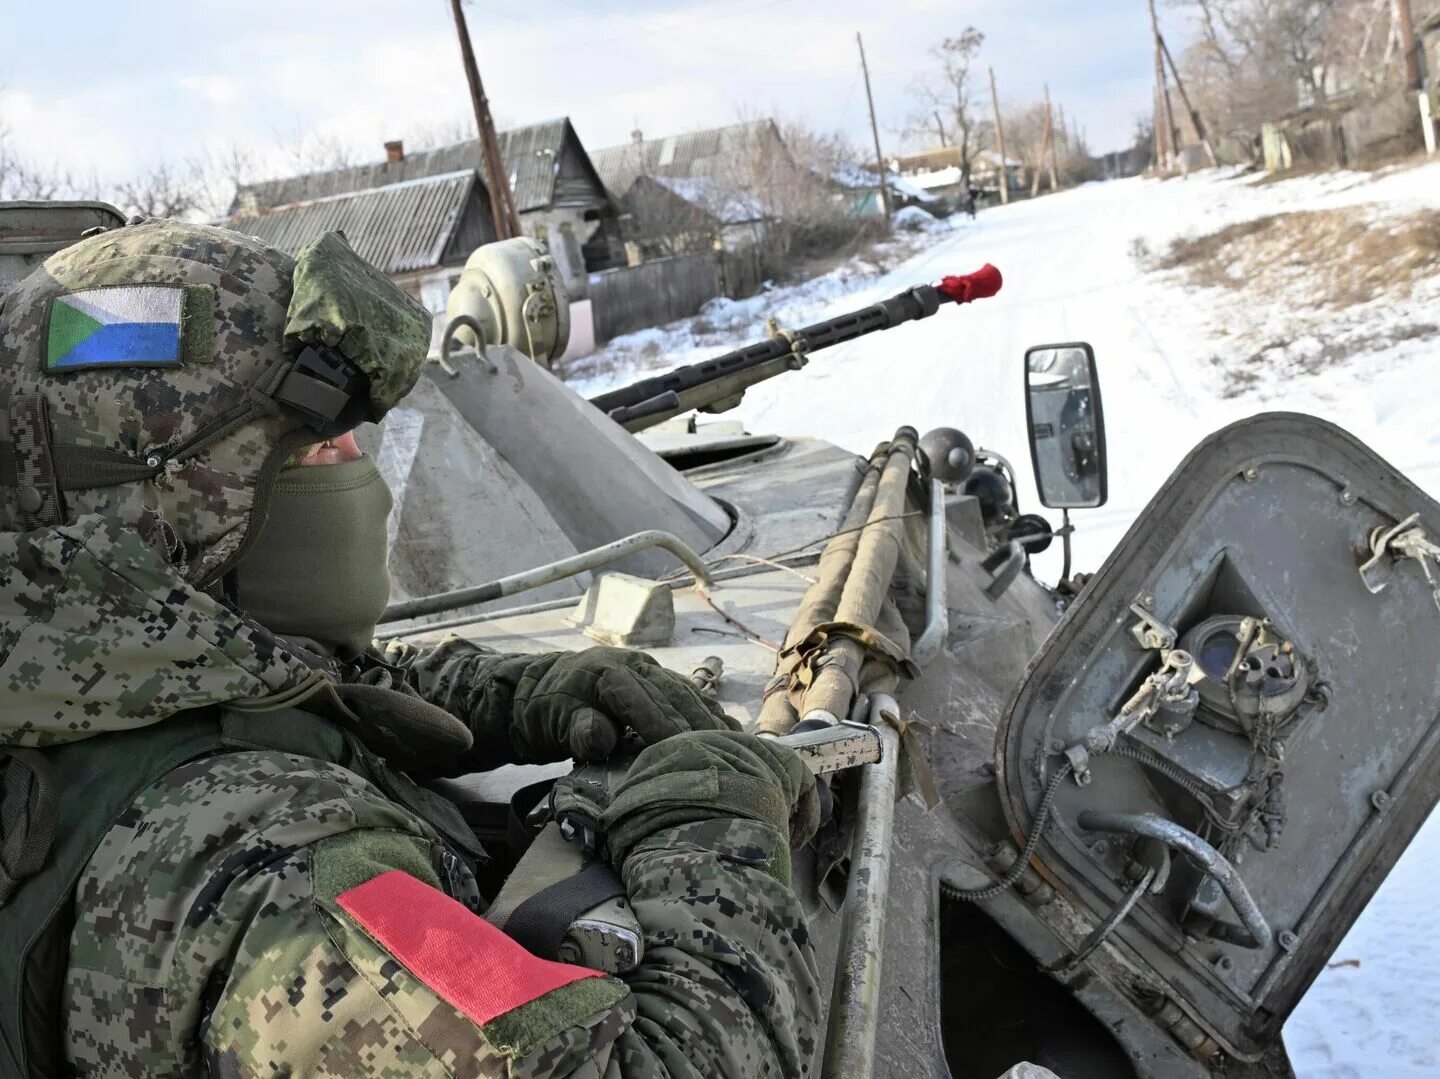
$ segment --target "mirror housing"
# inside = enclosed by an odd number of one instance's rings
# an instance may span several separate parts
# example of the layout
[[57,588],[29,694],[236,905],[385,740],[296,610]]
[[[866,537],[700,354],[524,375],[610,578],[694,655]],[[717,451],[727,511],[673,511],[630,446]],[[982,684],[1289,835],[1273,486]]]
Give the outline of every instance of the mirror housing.
[[1027,426],[1034,474],[1041,504],[1051,508],[1092,508],[1104,505],[1108,496],[1104,426],[1098,378],[1093,350],[1085,341],[1035,346],[1025,352]]

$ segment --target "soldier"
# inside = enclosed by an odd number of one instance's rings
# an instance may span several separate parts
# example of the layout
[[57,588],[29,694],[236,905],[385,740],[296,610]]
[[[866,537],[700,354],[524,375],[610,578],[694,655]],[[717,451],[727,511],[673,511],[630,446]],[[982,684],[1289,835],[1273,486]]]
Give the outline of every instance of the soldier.
[[[814,1054],[819,1008],[816,969],[800,906],[789,885],[790,848],[815,828],[814,781],[791,752],[742,733],[683,678],[623,649],[501,657],[454,640],[427,654],[381,657],[366,649],[386,600],[385,483],[348,433],[359,421],[380,419],[415,383],[428,339],[428,315],[331,233],[291,257],[218,228],[154,220],[94,235],[57,254],[6,297],[0,310],[0,932],[0,1072],[21,1076],[804,1075]],[[647,742],[603,815],[606,849],[645,933],[645,959],[624,981],[533,956],[485,921],[476,872],[486,857],[454,807],[420,781],[509,763],[604,757],[626,725]]]

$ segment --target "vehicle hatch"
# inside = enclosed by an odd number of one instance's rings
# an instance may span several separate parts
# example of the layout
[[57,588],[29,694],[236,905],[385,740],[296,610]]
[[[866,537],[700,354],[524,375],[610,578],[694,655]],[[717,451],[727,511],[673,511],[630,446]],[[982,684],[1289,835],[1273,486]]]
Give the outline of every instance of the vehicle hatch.
[[[1184,1013],[1230,1054],[1251,1061],[1260,1056],[1435,804],[1440,786],[1440,619],[1430,541],[1440,541],[1440,506],[1347,432],[1312,417],[1273,412],[1236,423],[1203,441],[1172,475],[1043,645],[1000,728],[996,747],[1003,804],[1016,836],[1029,834],[1046,788],[1054,785],[1053,814],[1035,855],[1036,867],[1100,923],[1133,892],[1139,897],[1102,944],[1107,976],[1155,1012]],[[1199,868],[1204,855],[1185,836],[1201,839],[1233,866],[1236,880],[1223,891],[1224,872]],[[1083,976],[1084,959],[1061,975]]]

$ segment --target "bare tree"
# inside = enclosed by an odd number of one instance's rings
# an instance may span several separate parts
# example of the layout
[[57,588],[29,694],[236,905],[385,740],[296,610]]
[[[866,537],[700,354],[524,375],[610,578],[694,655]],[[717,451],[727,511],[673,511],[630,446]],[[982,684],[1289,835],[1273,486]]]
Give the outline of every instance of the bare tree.
[[149,167],[119,184],[116,190],[116,201],[120,208],[129,214],[147,218],[186,218],[199,212],[204,196],[203,181],[195,161],[181,161],[174,164],[162,162]]
[[[1172,5],[1192,15],[1199,39],[1179,58],[1186,85],[1197,108],[1214,129],[1253,156],[1257,151],[1261,125],[1303,106],[1327,106],[1336,95],[1374,99],[1401,86],[1403,63],[1395,47],[1394,5],[1387,0],[1172,0]],[[1435,6],[1434,0],[1417,0],[1422,10]]]
[[260,173],[260,156],[254,148],[246,144],[232,141],[221,146],[207,147],[204,151],[188,160],[189,170],[194,179],[196,211],[207,220],[217,220],[232,212],[240,188],[258,178]]
[[330,134],[305,130],[297,121],[290,131],[283,133],[277,132],[275,138],[281,155],[292,173],[304,173],[325,171],[349,167],[357,163],[357,156],[353,147],[340,137]]
[[935,63],[934,70],[916,77],[909,90],[916,107],[906,125],[905,133],[910,136],[936,134],[942,146],[953,146],[959,151],[963,181],[969,183],[974,155],[982,146],[983,126],[974,104],[972,70],[975,59],[984,41],[984,34],[973,26],[967,26],[957,37],[947,37],[929,52]]

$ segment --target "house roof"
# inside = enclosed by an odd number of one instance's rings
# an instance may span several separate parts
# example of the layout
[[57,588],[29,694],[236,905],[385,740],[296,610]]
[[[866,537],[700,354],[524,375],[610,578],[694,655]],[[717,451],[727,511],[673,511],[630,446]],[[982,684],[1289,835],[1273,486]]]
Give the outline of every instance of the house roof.
[[226,223],[231,229],[254,236],[292,255],[313,238],[333,229],[344,232],[360,256],[390,275],[441,265],[445,249],[459,225],[468,199],[478,184],[474,170],[469,168],[444,174],[392,183],[372,189],[328,196],[250,214],[233,215]]
[[640,140],[592,151],[590,157],[607,188],[614,194],[628,191],[637,176],[689,178],[722,174],[738,159],[772,137],[783,151],[784,144],[772,119],[754,121],[649,140]]
[[[975,155],[976,159],[983,160],[992,167],[998,167],[1000,162],[1000,157],[998,153],[992,150],[986,149],[980,151]],[[1007,155],[1006,164],[1008,168],[1023,168],[1023,162]]]
[[767,215],[763,202],[736,185],[714,177],[675,177],[647,176],[642,179],[656,184],[698,208],[721,224],[740,224],[762,220]]
[[[398,162],[385,161],[241,185],[230,210],[245,213],[349,193],[372,190],[392,184],[449,174],[465,169],[484,171],[480,140],[473,139],[438,148],[410,153]],[[502,158],[507,171],[518,213],[546,208],[554,201],[556,164],[568,137],[580,144],[567,117],[498,132]]]
[[[872,170],[852,163],[842,163],[832,171],[830,178],[837,186],[851,190],[875,189],[878,185],[877,174]],[[909,179],[887,171],[887,185],[894,192],[905,197],[924,202],[933,201],[935,196]]]

